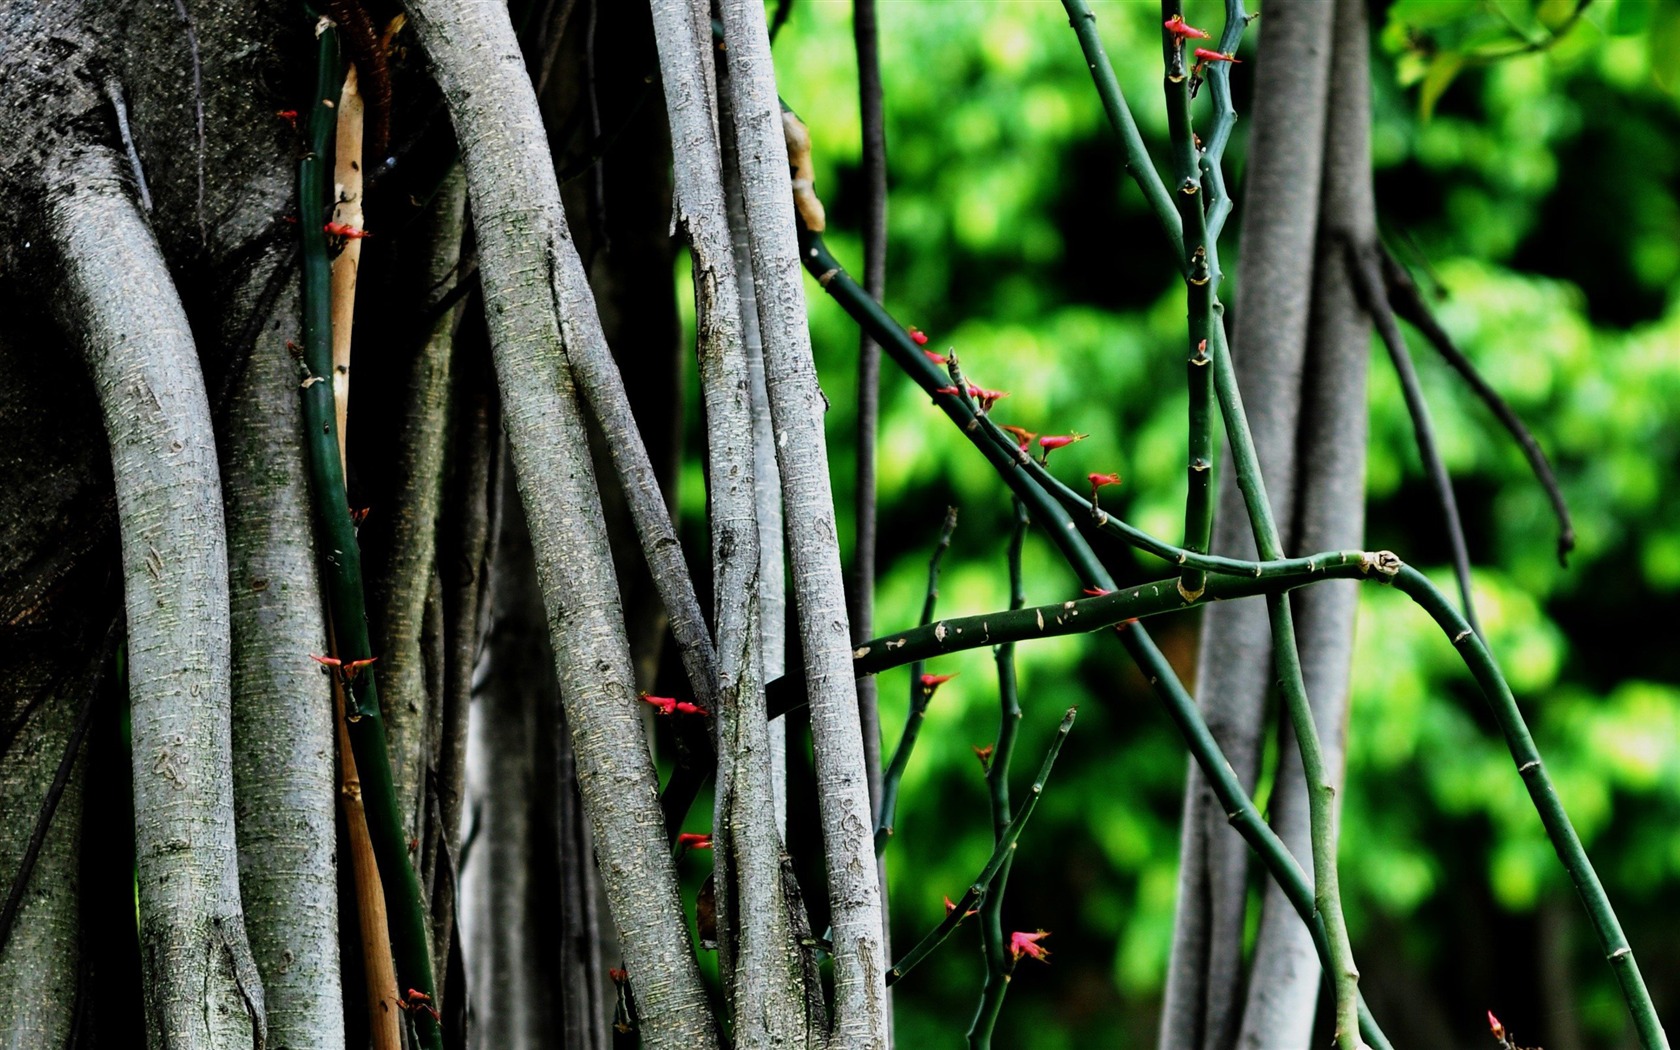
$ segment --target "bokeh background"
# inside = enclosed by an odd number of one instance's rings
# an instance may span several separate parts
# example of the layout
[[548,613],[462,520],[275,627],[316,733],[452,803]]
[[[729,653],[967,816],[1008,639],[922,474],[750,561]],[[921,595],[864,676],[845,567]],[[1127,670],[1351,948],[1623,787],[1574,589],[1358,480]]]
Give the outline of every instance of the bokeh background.
[[[1680,204],[1680,3],[1597,0],[1556,44],[1493,63],[1473,56],[1547,38],[1575,1],[1400,2],[1371,4],[1375,180],[1384,238],[1434,298],[1444,326],[1537,433],[1555,462],[1580,538],[1567,567],[1557,564],[1555,523],[1516,446],[1419,337],[1411,340],[1468,530],[1480,615],[1672,1028],[1680,1020],[1680,641]],[[1126,482],[1103,505],[1169,540],[1183,528],[1183,293],[1155,224],[1124,172],[1064,13],[1055,0],[897,0],[880,4],[890,177],[888,308],[960,352],[971,379],[1013,392],[995,411],[1000,422],[1093,435],[1052,460],[1066,478],[1119,470]],[[1559,1050],[1635,1046],[1614,984],[1502,744],[1449,643],[1400,594],[1366,587],[1360,611],[1341,854],[1348,916],[1368,998],[1397,1046],[1491,1047],[1482,1012],[1493,1008],[1523,1043]],[[1004,912],[1008,929],[1050,930],[1051,964],[1022,963],[1004,1009],[996,1045],[1044,1048],[1153,1046],[1169,943],[1186,752],[1120,649],[1100,636],[1023,645],[1017,654],[1025,719],[1015,773],[1022,790],[1065,708],[1081,715],[1017,858]],[[881,385],[879,630],[915,623],[925,586],[926,560],[947,504],[961,512],[940,588],[940,612],[954,616],[1006,606],[1007,490],[889,361]],[[908,773],[889,856],[894,940],[902,951],[939,920],[992,850],[982,772],[971,748],[996,736],[998,687],[988,650],[940,659],[929,670],[961,675],[937,693]],[[775,49],[783,95],[810,126],[832,248],[860,273],[859,124],[849,2],[798,0]],[[1447,546],[1390,364],[1376,347],[1370,392],[1369,542],[1431,569],[1448,591]],[[899,1046],[959,1046],[984,979],[977,931],[971,924],[896,988]],[[811,281],[806,283],[848,547],[857,330]],[[1164,144],[1157,6],[1149,2],[1093,3],[1124,89],[1149,142]],[[1026,547],[1029,603],[1075,597],[1078,582],[1037,536]],[[1194,676],[1195,616],[1150,623],[1187,682]],[[911,690],[903,669],[879,680],[888,754],[896,743]],[[704,513],[698,465],[681,486],[690,521]],[[813,853],[815,817],[795,812],[790,843]],[[1217,29],[1223,5],[1189,0],[1189,21]],[[1226,170],[1240,188],[1245,127],[1239,122]],[[1247,110],[1249,64],[1233,75],[1239,113]],[[1235,274],[1237,218],[1228,227],[1225,268]],[[1165,573],[1139,560],[1136,578]]]

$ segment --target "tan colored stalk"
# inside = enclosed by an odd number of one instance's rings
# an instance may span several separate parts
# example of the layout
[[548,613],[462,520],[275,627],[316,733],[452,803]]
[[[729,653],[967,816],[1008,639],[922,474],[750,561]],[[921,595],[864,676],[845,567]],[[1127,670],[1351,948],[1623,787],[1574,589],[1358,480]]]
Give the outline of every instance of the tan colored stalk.
[[[359,91],[356,68],[351,65],[345,79],[338,108],[334,169],[335,200],[332,222],[361,229],[364,223],[362,153],[365,106]],[[361,239],[349,237],[331,266],[333,385],[341,466],[348,476],[346,449],[352,327],[357,279],[361,252]]]

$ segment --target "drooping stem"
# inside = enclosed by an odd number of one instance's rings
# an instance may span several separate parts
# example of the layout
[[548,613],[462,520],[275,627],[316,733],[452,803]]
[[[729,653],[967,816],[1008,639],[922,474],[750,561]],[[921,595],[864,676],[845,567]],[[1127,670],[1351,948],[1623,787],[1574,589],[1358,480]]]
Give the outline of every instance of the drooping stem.
[[1068,710],[1048,748],[1025,802],[997,836],[994,850],[984,867],[953,907],[949,908],[945,919],[910,950],[887,974],[887,984],[894,984],[942,944],[980,903],[1004,867],[1012,858],[1021,834],[1040,800],[1044,786],[1077,715],[1077,707]]
[[1359,298],[1377,330],[1397,374],[1413,428],[1418,454],[1439,504],[1449,542],[1454,573],[1460,593],[1462,612],[1473,629],[1480,634],[1472,590],[1471,564],[1463,525],[1451,479],[1439,448],[1421,382],[1389,302],[1378,259],[1377,247],[1349,244],[1345,246],[1346,263]]
[[[998,733],[988,760],[983,758],[995,844],[1001,842],[1013,817],[1008,777],[1022,715],[1014,659],[1014,642],[1000,644],[996,653],[1000,708]],[[998,873],[981,907],[982,944],[987,973],[979,1004],[968,1035],[970,1050],[988,1050],[1009,982],[1011,961],[1007,956],[1002,917],[1002,903],[1014,855],[1009,856]],[[1008,552],[1011,610],[1019,610],[1026,605],[1022,553],[1029,520],[1024,503],[1017,497],[1011,499],[1014,521]]]
[[1465,380],[1472,390],[1487,406],[1517,442],[1537,479],[1547,494],[1559,523],[1558,553],[1561,565],[1575,545],[1575,536],[1567,504],[1545,452],[1515,412],[1482,376],[1432,314],[1411,276],[1384,248],[1380,257],[1388,301],[1395,314],[1416,327],[1437,351]]
[[[902,779],[915,745],[921,724],[937,687],[924,683],[925,662],[920,658],[913,657],[905,662],[910,662],[909,705],[900,741],[891,761],[884,773],[878,815],[874,832],[874,848],[877,856],[881,855],[893,835],[897,799]],[[920,622],[925,629],[931,623],[937,598],[940,561],[950,544],[957,521],[957,508],[951,507],[946,511],[928,567],[927,584]],[[854,671],[859,650],[874,648],[865,642],[854,650]]]
[[1482,638],[1425,575],[1410,566],[1401,566],[1393,585],[1419,605],[1442,628],[1477,683],[1495,719],[1551,843],[1580,896],[1605,957],[1615,975],[1644,1050],[1667,1050],[1669,1045],[1633,953],[1596,872],[1564,808],[1506,680]]

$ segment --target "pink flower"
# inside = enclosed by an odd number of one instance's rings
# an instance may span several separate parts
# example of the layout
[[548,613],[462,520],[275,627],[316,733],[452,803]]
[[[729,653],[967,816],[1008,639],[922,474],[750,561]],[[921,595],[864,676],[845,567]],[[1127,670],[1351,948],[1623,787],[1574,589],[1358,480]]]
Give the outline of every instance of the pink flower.
[[1088,478],[1094,490],[1109,485],[1116,485],[1122,482],[1121,476],[1117,473],[1089,473]]
[[[944,896],[944,902],[946,914],[949,915],[956,910],[957,906],[948,896]],[[971,909],[964,911],[962,918],[965,919],[973,916],[977,914],[977,910]]]
[[935,393],[944,395],[955,396],[959,394],[959,389],[955,385],[936,388]]
[[1095,597],[1105,596],[1113,592],[1105,588],[1090,587],[1081,589],[1083,593],[1088,596]]
[[1049,951],[1037,942],[1049,935],[1046,931],[1040,930],[1034,933],[1011,932],[1009,948],[1014,959],[1018,961],[1024,954],[1042,962],[1047,961]]
[[1049,435],[1038,438],[1038,443],[1042,451],[1044,459],[1047,463],[1048,454],[1052,451],[1085,439],[1088,435],[1075,433],[1064,435]]
[[1198,47],[1194,52],[1196,58],[1204,62],[1218,62],[1239,63],[1242,61],[1231,54]]
[[698,705],[687,702],[680,702],[673,698],[653,696],[644,693],[640,697],[641,701],[656,707],[661,715],[684,714],[695,714],[704,715],[710,712]]
[[691,833],[680,833],[676,842],[679,849],[685,851],[690,849],[701,850],[711,849],[713,845],[711,834]]
[[928,336],[915,326],[908,327],[908,334],[911,340],[918,345],[924,345],[929,341]]
[[[943,366],[948,365],[950,359],[946,356],[933,351],[925,350],[922,352],[932,363]],[[925,342],[925,336],[923,341]]]
[[1025,451],[1037,436],[1037,434],[1019,426],[1001,426],[1002,430],[1014,436],[1017,440],[1019,450]]

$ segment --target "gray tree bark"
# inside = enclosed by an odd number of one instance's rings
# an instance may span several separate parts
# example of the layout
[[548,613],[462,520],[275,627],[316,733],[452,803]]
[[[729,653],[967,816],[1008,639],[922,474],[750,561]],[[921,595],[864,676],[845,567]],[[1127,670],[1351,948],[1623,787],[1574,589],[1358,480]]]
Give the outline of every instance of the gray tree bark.
[[[278,1050],[332,1049],[344,1046],[338,927],[333,714],[329,684],[307,654],[327,652],[307,478],[301,442],[300,372],[284,345],[299,325],[294,321],[261,334],[229,406],[223,462],[229,553],[228,580],[231,613],[233,785],[242,895],[249,935],[270,1011],[270,1045]],[[300,317],[294,282],[276,305],[276,316]]]
[[762,5],[748,0],[726,0],[722,9],[739,167],[748,224],[771,411],[773,416],[810,705],[834,944],[835,977],[833,1041],[836,1047],[882,1047],[886,1041],[885,974],[889,965],[882,941],[880,900],[871,829],[871,816],[830,481],[822,422],[824,404],[812,357],[797,245],[788,157]]
[[717,1039],[688,940],[658,803],[653,767],[642,734],[622,614],[571,369],[585,358],[611,366],[591,294],[568,231],[537,105],[505,8],[491,0],[415,0],[409,11],[457,129],[479,247],[486,307],[515,470],[529,518],[584,802],[590,818],[611,908],[637,995],[644,1039],[649,1046],[714,1047]]
[[190,327],[151,232],[121,182],[118,159],[107,150],[61,152],[46,174],[51,209],[47,221],[66,277],[55,307],[94,376],[111,451],[122,540],[135,794],[137,879],[150,1044],[169,1048],[263,1046],[265,1035],[262,989],[246,938],[239,896],[231,775],[228,571],[219,474],[209,408]]

